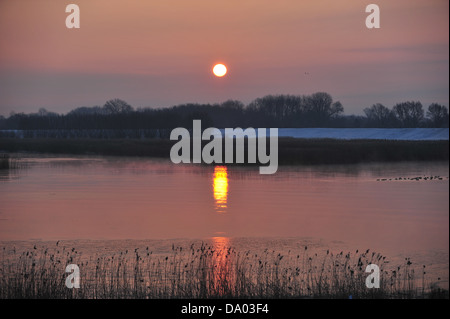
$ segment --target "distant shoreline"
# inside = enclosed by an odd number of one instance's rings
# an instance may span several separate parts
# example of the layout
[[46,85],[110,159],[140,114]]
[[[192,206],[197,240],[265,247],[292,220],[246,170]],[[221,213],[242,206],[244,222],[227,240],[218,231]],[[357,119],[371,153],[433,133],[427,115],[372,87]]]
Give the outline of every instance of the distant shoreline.
[[[284,128],[282,127],[278,129],[278,137],[310,139],[335,139],[350,140],[354,139],[389,140],[407,140],[411,141],[428,140],[449,140],[449,128]],[[0,130],[0,138],[54,138],[77,139],[137,139],[156,138],[169,139],[172,129],[152,129],[46,129],[16,130]],[[226,135],[224,128],[219,128],[220,133],[220,137]],[[233,132],[237,137],[241,137],[243,133]],[[245,134],[249,134],[254,137],[251,133],[246,131]]]
[[[442,161],[449,160],[449,140],[424,141],[357,139],[350,140],[336,139],[308,139],[279,137],[279,165],[348,164],[376,162],[427,161]],[[0,138],[0,152],[18,153],[23,152],[82,155],[127,156],[169,158],[171,147],[178,141],[172,141],[168,139],[77,139],[37,138],[24,139],[10,138]]]

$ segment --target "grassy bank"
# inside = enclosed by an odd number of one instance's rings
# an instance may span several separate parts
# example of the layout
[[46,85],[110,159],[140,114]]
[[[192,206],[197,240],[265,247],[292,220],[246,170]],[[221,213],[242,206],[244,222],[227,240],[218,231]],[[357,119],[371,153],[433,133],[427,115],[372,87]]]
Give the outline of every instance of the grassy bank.
[[[448,292],[438,289],[430,289],[426,277],[425,266],[419,265],[422,271],[416,272],[411,261],[407,258],[402,265],[390,265],[385,256],[368,250],[361,252],[334,253],[328,251],[322,256],[309,252],[306,246],[284,254],[269,250],[257,253],[249,251],[237,251],[231,247],[213,247],[203,244],[187,247],[174,247],[165,255],[153,255],[151,247],[126,250],[110,256],[85,256],[74,247],[63,247],[56,245],[39,247],[19,252],[14,247],[2,248],[2,266],[0,270],[0,298],[93,298],[97,299],[126,298],[282,298],[341,298],[348,299],[350,295],[354,298],[448,298]],[[66,289],[65,280],[68,274],[63,271],[68,264],[78,264],[80,271],[80,289]],[[380,289],[368,289],[365,284],[367,276],[366,266],[374,263],[380,266]]]
[[[440,161],[449,159],[449,141],[406,141],[384,140],[352,140],[279,138],[279,164],[289,164],[293,165],[304,164],[310,165],[319,164],[347,164],[375,162],[422,161]],[[34,152],[39,153],[99,155],[128,156],[139,156],[169,158],[170,150],[176,141],[172,141],[165,139],[34,139],[18,139],[0,138],[0,151],[13,152]]]

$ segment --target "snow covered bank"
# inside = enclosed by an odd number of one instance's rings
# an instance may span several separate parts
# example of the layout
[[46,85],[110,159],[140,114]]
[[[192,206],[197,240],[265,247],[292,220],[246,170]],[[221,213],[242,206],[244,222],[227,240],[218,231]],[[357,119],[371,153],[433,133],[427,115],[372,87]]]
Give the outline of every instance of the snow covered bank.
[[[278,131],[278,137],[288,137],[309,139],[320,138],[347,139],[345,140],[358,139],[398,140],[449,140],[449,128],[406,128],[402,129],[396,128],[392,129],[372,128],[291,128],[280,128]],[[224,134],[224,130],[222,128],[220,133]]]

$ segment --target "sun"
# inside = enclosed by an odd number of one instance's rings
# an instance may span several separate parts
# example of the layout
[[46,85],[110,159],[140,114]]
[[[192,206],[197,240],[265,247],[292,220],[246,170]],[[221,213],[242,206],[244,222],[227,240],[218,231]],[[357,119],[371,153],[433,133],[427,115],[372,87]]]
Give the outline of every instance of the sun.
[[227,72],[227,69],[225,65],[223,64],[216,64],[213,68],[213,72],[215,76],[219,77],[223,77]]

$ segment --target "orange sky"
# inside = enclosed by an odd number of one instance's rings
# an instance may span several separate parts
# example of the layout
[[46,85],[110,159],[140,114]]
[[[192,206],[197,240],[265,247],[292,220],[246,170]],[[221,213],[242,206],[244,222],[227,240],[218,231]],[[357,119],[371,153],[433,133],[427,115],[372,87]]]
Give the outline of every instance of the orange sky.
[[[21,1],[0,0],[0,115],[7,115],[12,111],[34,112],[41,107],[63,113],[78,106],[102,105],[106,100],[117,97],[125,100],[135,107],[163,107],[186,102],[213,103],[232,98],[247,102],[267,94],[308,94],[324,90],[342,102],[347,114],[361,114],[363,108],[379,102],[389,107],[403,100],[420,100],[426,106],[433,101],[448,105],[449,95],[449,21],[447,0],[386,0],[366,1],[344,0],[291,1],[255,0],[126,0],[75,0],[71,2],[48,0]],[[368,30],[365,26],[365,6],[371,3],[379,4],[381,12],[381,29]],[[81,29],[66,29],[65,6],[70,3],[78,4],[81,11]],[[215,62],[224,62],[230,71],[223,79],[213,77],[210,70]]]

